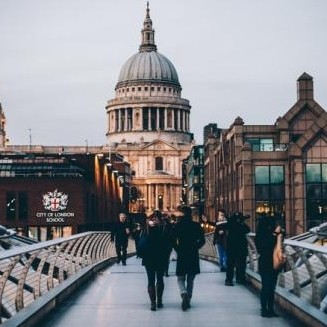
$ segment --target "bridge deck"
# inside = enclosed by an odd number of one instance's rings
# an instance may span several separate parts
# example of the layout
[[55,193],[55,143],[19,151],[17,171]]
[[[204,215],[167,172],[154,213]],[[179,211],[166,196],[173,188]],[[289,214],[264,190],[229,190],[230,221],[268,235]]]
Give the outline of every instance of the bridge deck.
[[246,326],[267,327],[294,326],[300,326],[299,322],[282,314],[277,318],[261,318],[259,308],[259,297],[244,286],[236,285],[232,287],[224,286],[225,274],[218,271],[217,266],[209,262],[201,261],[201,274],[196,277],[191,309],[185,312],[181,311],[181,302],[176,279],[174,275],[175,267],[175,261],[170,262],[170,277],[165,277],[164,308],[154,312],[149,310],[149,301],[146,290],[147,284],[145,271],[139,259],[133,257],[128,259],[127,266],[113,265],[95,276],[94,280],[85,285],[47,317],[46,321],[39,325],[43,327],[66,326],[72,327],[88,326],[97,327],[108,326],[112,327],[155,326],[164,326],[175,327],[179,326],[196,327],[201,326],[242,327]]

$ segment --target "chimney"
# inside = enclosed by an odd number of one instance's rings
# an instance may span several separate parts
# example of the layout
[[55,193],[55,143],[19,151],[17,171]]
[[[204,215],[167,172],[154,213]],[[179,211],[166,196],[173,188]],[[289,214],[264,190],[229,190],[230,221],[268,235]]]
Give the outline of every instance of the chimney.
[[298,100],[313,100],[313,79],[309,74],[305,73],[304,73],[298,78],[297,83],[297,92]]

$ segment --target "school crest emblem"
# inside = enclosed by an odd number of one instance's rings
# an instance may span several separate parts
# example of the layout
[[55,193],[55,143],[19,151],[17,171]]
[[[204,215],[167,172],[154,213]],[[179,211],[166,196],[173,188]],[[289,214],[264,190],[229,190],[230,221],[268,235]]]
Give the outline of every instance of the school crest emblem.
[[43,205],[45,210],[48,210],[54,212],[65,210],[68,204],[68,195],[62,192],[59,192],[57,189],[53,192],[48,192],[45,194],[43,194]]

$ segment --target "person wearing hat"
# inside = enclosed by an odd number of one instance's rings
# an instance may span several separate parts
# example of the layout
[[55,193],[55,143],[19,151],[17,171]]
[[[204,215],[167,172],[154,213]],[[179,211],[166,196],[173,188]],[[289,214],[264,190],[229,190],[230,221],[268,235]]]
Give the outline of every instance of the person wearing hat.
[[204,234],[200,224],[197,222],[192,221],[192,212],[190,207],[185,206],[181,208],[183,215],[179,222],[175,225],[175,230],[174,247],[177,254],[176,274],[180,293],[182,300],[181,308],[184,311],[190,308],[190,303],[193,292],[194,280],[196,275],[200,273],[199,254],[199,250],[205,243]]
[[246,258],[248,254],[248,248],[246,234],[250,232],[250,228],[248,226],[245,222],[246,217],[240,212],[236,212],[229,218],[226,225],[227,235],[226,243],[227,245],[227,264],[225,284],[227,286],[234,286],[234,276],[236,271],[236,282],[239,284],[245,284],[246,282],[245,272],[246,268]]
[[155,312],[157,308],[162,308],[163,306],[162,300],[164,288],[164,269],[165,271],[167,253],[169,248],[169,238],[164,224],[162,220],[162,215],[159,210],[155,210],[151,216],[147,219],[146,224],[141,233],[138,248],[138,254],[142,259],[142,265],[144,265],[146,270],[148,282],[147,287],[148,292],[151,303],[150,309]]

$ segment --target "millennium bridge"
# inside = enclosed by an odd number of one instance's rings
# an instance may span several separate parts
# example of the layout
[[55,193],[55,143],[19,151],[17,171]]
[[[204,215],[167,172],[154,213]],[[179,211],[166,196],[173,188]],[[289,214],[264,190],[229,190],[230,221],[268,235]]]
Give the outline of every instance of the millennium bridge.
[[195,279],[194,293],[191,310],[181,311],[180,299],[175,272],[176,263],[172,254],[169,271],[169,277],[165,277],[164,307],[154,312],[149,310],[150,305],[146,290],[147,282],[145,271],[140,259],[136,257],[134,241],[130,240],[128,250],[128,258],[126,266],[116,264],[115,249],[110,239],[110,232],[88,232],[45,242],[35,242],[30,239],[20,236],[10,230],[0,229],[0,326],[40,326],[44,327],[65,326],[118,326],[185,326],[189,327],[198,326],[268,326],[327,326],[327,248],[325,228],[315,228],[309,232],[284,241],[284,245],[287,262],[285,269],[280,273],[275,295],[276,306],[279,317],[263,318],[260,314],[259,292],[261,287],[257,261],[258,256],[254,242],[254,234],[247,234],[249,253],[247,267],[247,285],[224,286],[225,274],[221,272],[217,264],[217,254],[212,242],[212,233],[206,234],[206,243],[200,251],[201,257],[201,273]]

